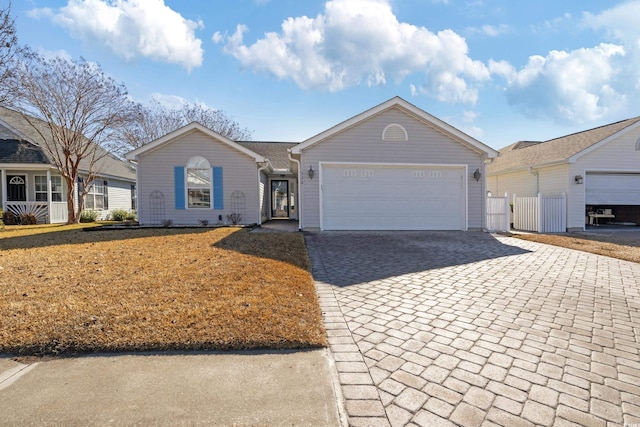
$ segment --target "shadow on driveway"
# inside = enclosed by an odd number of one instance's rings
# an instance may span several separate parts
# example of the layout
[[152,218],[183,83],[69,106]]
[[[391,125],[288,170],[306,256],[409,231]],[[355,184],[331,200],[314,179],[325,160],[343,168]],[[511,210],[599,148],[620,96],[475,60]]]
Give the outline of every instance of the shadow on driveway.
[[503,244],[489,233],[446,231],[438,232],[428,231],[400,232],[396,231],[384,232],[325,232],[316,233],[305,233],[305,240],[313,265],[313,274],[317,279],[333,285],[344,286],[399,276],[406,274],[477,262],[490,259],[523,254],[530,252],[521,248]]

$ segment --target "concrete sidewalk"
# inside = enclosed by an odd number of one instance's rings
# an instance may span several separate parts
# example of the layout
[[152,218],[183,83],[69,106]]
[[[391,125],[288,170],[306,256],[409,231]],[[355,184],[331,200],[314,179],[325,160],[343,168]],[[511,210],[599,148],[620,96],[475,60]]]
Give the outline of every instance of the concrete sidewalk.
[[0,360],[0,425],[183,425],[268,426],[340,426],[341,420],[333,364],[326,349],[312,351],[118,355],[103,355],[56,359],[29,364],[16,362],[6,357]]

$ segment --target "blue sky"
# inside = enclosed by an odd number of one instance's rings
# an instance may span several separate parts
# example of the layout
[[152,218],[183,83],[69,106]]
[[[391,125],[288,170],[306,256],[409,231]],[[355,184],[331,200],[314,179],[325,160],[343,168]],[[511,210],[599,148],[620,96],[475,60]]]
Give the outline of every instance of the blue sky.
[[45,54],[98,62],[109,75],[125,84],[134,100],[144,103],[154,98],[170,105],[180,102],[200,103],[224,111],[252,132],[254,140],[301,141],[397,95],[498,150],[516,140],[543,140],[640,115],[640,0],[622,2],[540,0],[533,2],[502,0],[188,0],[13,0],[12,7],[20,41]]

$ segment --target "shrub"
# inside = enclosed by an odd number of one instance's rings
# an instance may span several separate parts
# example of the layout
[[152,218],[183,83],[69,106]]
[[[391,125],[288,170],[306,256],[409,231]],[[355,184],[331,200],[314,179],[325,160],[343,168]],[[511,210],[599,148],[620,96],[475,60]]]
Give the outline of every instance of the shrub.
[[98,211],[94,210],[85,210],[81,212],[80,218],[80,222],[82,223],[86,223],[95,222],[97,219],[99,214]]
[[116,210],[111,211],[111,219],[114,221],[119,221],[121,222],[126,220],[129,213],[128,211],[120,209]]
[[241,220],[241,214],[237,213],[232,213],[227,215],[227,221],[234,225],[236,225],[240,224]]
[[14,213],[10,211],[4,211],[3,214],[2,219],[5,225],[18,225],[18,219]]
[[136,211],[134,210],[129,212],[128,211],[126,218],[127,221],[136,221],[137,219]]
[[209,220],[207,219],[199,219],[198,221],[201,226],[206,226],[204,227],[208,226],[209,222]]
[[170,219],[166,219],[162,221],[162,226],[165,227],[171,227],[173,224],[173,220]]
[[20,225],[33,225],[37,224],[37,217],[32,213],[21,213],[19,216],[18,220]]

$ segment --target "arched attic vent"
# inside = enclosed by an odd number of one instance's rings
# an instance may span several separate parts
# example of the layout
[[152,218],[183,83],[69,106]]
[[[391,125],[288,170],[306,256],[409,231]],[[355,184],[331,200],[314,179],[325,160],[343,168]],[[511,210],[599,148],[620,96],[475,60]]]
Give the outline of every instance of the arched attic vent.
[[382,140],[385,141],[397,142],[402,141],[408,141],[408,135],[404,127],[398,124],[393,123],[386,126],[382,134]]

